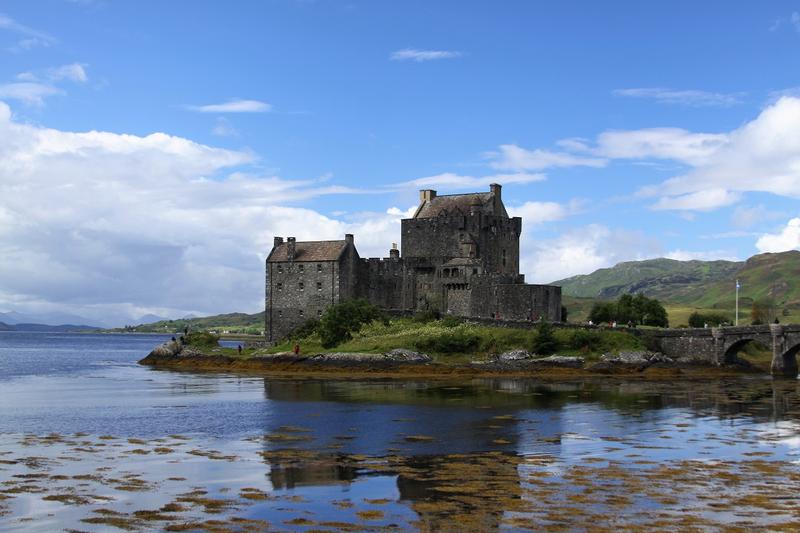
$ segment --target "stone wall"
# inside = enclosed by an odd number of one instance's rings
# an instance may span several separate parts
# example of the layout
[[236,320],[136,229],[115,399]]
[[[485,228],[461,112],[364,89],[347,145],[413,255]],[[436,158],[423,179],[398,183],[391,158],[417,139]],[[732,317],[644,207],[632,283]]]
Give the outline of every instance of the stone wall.
[[266,291],[267,301],[265,327],[268,340],[276,340],[282,338],[293,329],[301,325],[310,318],[318,318],[328,306],[338,303],[341,297],[340,282],[340,265],[334,261],[302,262],[267,263]]

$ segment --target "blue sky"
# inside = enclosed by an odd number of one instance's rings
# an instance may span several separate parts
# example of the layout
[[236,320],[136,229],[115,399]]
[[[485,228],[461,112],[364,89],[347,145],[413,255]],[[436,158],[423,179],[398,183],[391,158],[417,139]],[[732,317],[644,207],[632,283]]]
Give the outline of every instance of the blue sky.
[[800,2],[416,2],[279,0],[246,2],[132,2],[45,0],[0,2],[0,248],[0,309],[35,313],[68,311],[94,319],[125,322],[147,313],[169,316],[259,309],[261,298],[261,266],[274,234],[333,239],[352,231],[363,256],[382,255],[399,236],[399,220],[416,204],[419,187],[449,193],[486,189],[491,181],[503,182],[506,205],[523,218],[522,269],[529,281],[546,282],[624,261],[651,257],[744,259],[758,252],[800,248]]

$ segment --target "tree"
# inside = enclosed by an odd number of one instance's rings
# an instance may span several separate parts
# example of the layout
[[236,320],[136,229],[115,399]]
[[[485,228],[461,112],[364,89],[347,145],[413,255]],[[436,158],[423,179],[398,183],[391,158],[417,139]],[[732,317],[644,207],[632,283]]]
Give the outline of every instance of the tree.
[[637,325],[645,325],[663,327],[668,327],[668,319],[667,312],[658,300],[649,298],[641,294],[634,295],[624,294],[615,302],[598,302],[594,304],[589,316],[590,320],[596,323],[611,322],[615,321],[622,324],[631,323]]
[[551,323],[544,321],[537,326],[535,334],[531,342],[531,351],[538,354],[547,355],[554,353],[559,349],[559,342],[554,333],[555,328]]
[[765,297],[754,300],[751,309],[751,321],[753,325],[767,324],[773,321],[776,316],[775,303],[771,298]]
[[701,328],[707,326],[719,326],[723,324],[731,322],[730,318],[723,314],[719,313],[700,313],[696,311],[689,316],[688,323],[689,327]]
[[323,348],[330,348],[351,339],[353,333],[359,331],[362,326],[376,320],[380,320],[387,323],[388,319],[380,309],[363,299],[348,300],[328,308],[323,315],[317,328]]

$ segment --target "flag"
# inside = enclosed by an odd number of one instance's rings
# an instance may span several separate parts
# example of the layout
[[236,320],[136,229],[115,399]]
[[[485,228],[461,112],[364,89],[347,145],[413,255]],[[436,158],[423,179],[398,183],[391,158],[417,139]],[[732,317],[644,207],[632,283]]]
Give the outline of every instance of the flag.
[[739,280],[736,280],[736,289],[740,289],[740,284]]

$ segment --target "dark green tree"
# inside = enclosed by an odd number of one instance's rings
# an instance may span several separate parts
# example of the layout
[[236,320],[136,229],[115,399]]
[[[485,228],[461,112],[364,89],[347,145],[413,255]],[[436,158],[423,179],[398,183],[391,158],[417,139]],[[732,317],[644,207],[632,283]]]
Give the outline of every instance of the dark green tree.
[[386,323],[388,319],[384,313],[377,307],[372,305],[364,299],[354,299],[342,302],[327,309],[323,315],[317,328],[322,346],[327,349],[333,347],[352,338],[352,334],[360,330],[362,326],[376,320],[380,320]]
[[536,354],[547,355],[555,353],[559,349],[560,345],[558,340],[555,336],[555,327],[549,322],[543,321],[536,327],[535,334],[531,341],[531,351]]

